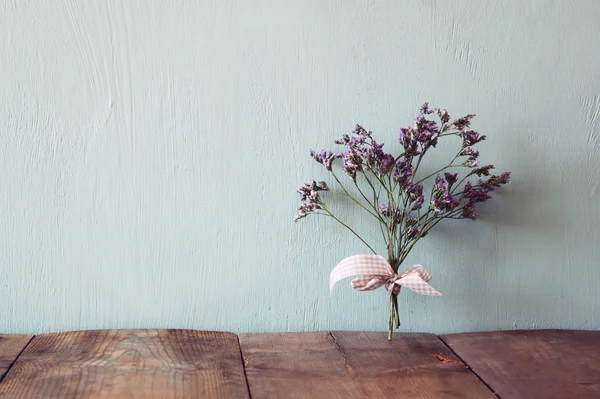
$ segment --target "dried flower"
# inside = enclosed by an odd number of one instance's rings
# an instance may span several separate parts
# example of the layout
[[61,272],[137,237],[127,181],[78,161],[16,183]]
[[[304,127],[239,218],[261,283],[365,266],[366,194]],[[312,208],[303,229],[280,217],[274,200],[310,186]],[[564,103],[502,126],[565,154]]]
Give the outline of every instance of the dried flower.
[[441,109],[437,108],[435,110],[437,113],[438,117],[439,117],[442,124],[443,125],[447,123],[450,119],[450,115],[448,113],[445,109]]
[[420,110],[421,113],[424,114],[431,114],[435,111],[429,109],[429,103],[427,102],[425,102],[422,106]]
[[453,211],[456,206],[458,206],[459,202],[453,198],[449,190],[449,186],[446,181],[439,175],[437,175],[436,178],[432,193],[432,199],[430,203],[430,206],[434,213],[435,214],[439,214],[445,211],[449,212]]
[[331,171],[332,169],[332,163],[334,159],[343,157],[342,156],[342,154],[335,154],[329,151],[324,150],[320,153],[316,153],[312,149],[309,154],[318,162],[325,166],[326,170]]
[[489,176],[490,174],[490,170],[494,169],[495,168],[494,165],[487,165],[485,166],[473,169],[470,173],[479,176]]
[[366,138],[370,138],[372,134],[372,132],[370,132],[366,131],[363,127],[357,124],[354,129],[353,134],[365,137]]
[[505,172],[498,176],[491,176],[487,181],[483,182],[480,183],[481,186],[487,188],[491,190],[493,190],[493,188],[498,188],[502,186],[502,185],[509,184],[510,182],[510,177],[511,173],[509,172]]
[[458,175],[458,173],[451,173],[446,172],[444,175],[445,179],[448,184],[448,188],[450,189],[454,183],[456,183]]
[[302,203],[298,207],[298,212],[294,219],[296,221],[300,220],[316,210],[322,209],[322,203],[319,195],[319,191],[328,191],[329,189],[325,181],[317,182],[313,180],[311,182],[303,185],[296,191],[300,194]]
[[462,131],[461,135],[463,139],[463,147],[469,147],[474,145],[486,139],[486,135],[480,136],[477,132],[470,130],[468,131]]
[[412,164],[408,162],[406,158],[402,158],[402,159],[398,161],[394,170],[392,178],[395,182],[399,183],[400,188],[408,187],[407,186],[413,176],[412,170],[413,170]]
[[404,127],[400,129],[399,136],[399,141],[405,150],[404,155],[406,157],[414,157],[421,154],[418,148],[418,141],[414,137],[414,130],[410,127]]
[[469,114],[452,122],[452,124],[457,130],[462,131],[465,129],[470,127],[471,121],[475,116],[474,114]]
[[381,159],[379,165],[379,169],[381,173],[381,174],[385,175],[387,174],[393,169],[394,165],[394,157],[390,154],[384,154]]
[[388,218],[393,223],[397,223],[401,220],[402,214],[402,212],[398,209],[394,209],[394,208],[387,205],[380,205],[379,209],[381,214],[382,215]]
[[354,181],[356,178],[356,174],[363,171],[362,162],[362,158],[358,152],[354,149],[350,149],[342,155],[343,162],[342,168],[343,172],[350,176]]
[[425,117],[422,113],[416,120],[415,124],[414,133],[414,137],[417,142],[423,145],[424,148],[427,148],[431,146],[435,147],[437,143],[437,136],[436,136],[439,132],[438,127],[436,122],[428,120]]
[[[403,152],[396,156],[383,150],[384,144],[373,140],[373,133],[357,124],[351,134],[345,134],[334,142],[345,147],[341,153],[326,151],[316,152],[311,150],[310,155],[331,173],[337,164],[334,159],[341,159],[341,170],[350,177],[352,189],[360,194],[357,199],[345,184],[334,175],[342,194],[350,198],[380,223],[390,264],[397,270],[417,241],[426,236],[431,228],[444,219],[477,219],[476,204],[490,200],[493,190],[510,182],[510,171],[491,176],[494,165],[479,166],[479,152],[472,148],[487,138],[470,128],[475,115],[470,114],[450,122],[450,116],[446,110],[438,108],[431,109],[428,103],[423,103],[413,126],[401,127],[397,136]],[[347,228],[374,253],[373,249],[359,234],[333,214],[319,194],[330,189],[325,182],[317,182],[313,180],[298,189],[301,200],[295,220],[303,218],[312,213],[330,216]],[[426,174],[419,170],[423,157],[445,137],[452,139],[460,138],[458,154],[449,162],[432,174]],[[390,315],[390,326],[399,324],[393,305]],[[424,194],[424,184],[434,178],[431,193]],[[468,168],[460,179],[461,166]],[[428,119],[437,116],[440,122]],[[475,182],[468,179],[480,179]],[[428,205],[424,206],[427,197]]]

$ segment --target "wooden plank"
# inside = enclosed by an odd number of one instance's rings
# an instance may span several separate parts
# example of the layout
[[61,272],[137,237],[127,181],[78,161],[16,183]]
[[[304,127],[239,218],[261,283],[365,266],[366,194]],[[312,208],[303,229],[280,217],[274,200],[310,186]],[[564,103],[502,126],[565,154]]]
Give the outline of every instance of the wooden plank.
[[387,340],[387,333],[343,332],[319,332],[315,333],[243,334],[239,336],[246,367],[246,373],[251,395],[255,398],[429,398],[497,398],[435,335],[397,333],[391,342]]
[[32,335],[0,335],[0,381],[2,381],[3,377],[16,359],[32,338]]
[[551,399],[600,398],[600,331],[537,330],[539,331],[509,331],[445,335],[441,337],[501,398],[540,398]]
[[0,385],[0,397],[48,398],[248,398],[248,394],[237,337],[232,333],[207,332],[188,330],[105,330],[47,334],[35,337],[23,352]]

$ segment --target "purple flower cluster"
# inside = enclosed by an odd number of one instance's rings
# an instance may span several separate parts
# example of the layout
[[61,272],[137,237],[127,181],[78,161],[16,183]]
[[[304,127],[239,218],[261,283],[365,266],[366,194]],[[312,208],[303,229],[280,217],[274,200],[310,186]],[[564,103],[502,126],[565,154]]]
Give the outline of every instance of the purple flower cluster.
[[445,174],[444,172],[444,177],[448,185],[448,189],[451,189],[454,184],[455,184],[458,178],[458,173],[450,173],[446,172]]
[[[310,152],[311,156],[332,173],[336,158],[341,160],[341,169],[360,188],[358,179],[363,176],[373,191],[373,201],[361,191],[363,201],[354,200],[376,215],[385,227],[384,231],[393,231],[388,239],[417,240],[426,235],[429,229],[438,221],[445,218],[465,218],[476,219],[475,207],[477,203],[488,201],[493,190],[510,182],[510,173],[506,172],[499,175],[492,175],[493,165],[479,166],[479,152],[473,148],[487,137],[471,129],[471,123],[475,115],[470,114],[452,121],[446,109],[430,108],[428,103],[424,103],[413,125],[399,129],[398,140],[403,149],[397,157],[384,151],[384,144],[374,140],[372,132],[359,125],[349,134],[344,135],[334,143],[344,146],[344,151],[336,153],[330,151]],[[422,159],[430,149],[435,148],[440,139],[447,136],[460,139],[459,151],[455,158],[439,170],[422,178],[419,168]],[[298,209],[297,220],[317,210],[329,213],[318,193],[329,189],[325,183],[312,181],[299,189],[302,202]],[[429,203],[425,205],[424,185],[426,181],[435,176]],[[393,196],[389,203],[402,204],[400,208],[384,205],[378,206],[380,195]],[[464,178],[460,179],[458,173],[452,170],[461,167],[471,169],[463,174]],[[476,177],[480,179],[475,184],[468,179]],[[350,195],[343,185],[345,195]],[[437,115],[437,121],[430,120]],[[396,228],[401,232],[396,236]]]
[[390,154],[385,153],[382,157],[381,157],[379,165],[379,169],[381,174],[384,175],[388,174],[389,172],[393,170],[395,163],[394,157]]
[[335,154],[329,151],[324,150],[319,153],[314,152],[316,151],[311,150],[310,155],[318,162],[325,166],[326,170],[330,171],[332,170],[332,166],[333,160],[337,158],[341,158],[343,156],[340,154]]
[[437,137],[439,130],[437,123],[433,121],[426,119],[425,114],[422,114],[417,117],[413,131],[413,135],[416,140],[423,145],[424,148],[435,147],[438,141]]
[[432,199],[430,203],[431,208],[436,215],[445,212],[451,212],[459,205],[459,201],[453,197],[450,190],[451,184],[450,182],[455,183],[457,175],[446,173],[445,175],[445,179],[438,174],[436,178],[432,193]]
[[400,129],[398,140],[404,149],[404,156],[410,158],[420,155],[421,153],[419,149],[419,143],[414,136],[413,129],[410,127],[404,127]]
[[394,157],[390,154],[384,152],[383,149],[384,144],[380,144],[373,140],[365,146],[361,150],[364,155],[365,160],[367,165],[372,169],[370,170],[378,171],[380,175],[388,174],[392,169],[394,165]]
[[421,107],[420,109],[420,113],[423,114],[431,114],[435,111],[429,109],[429,102],[425,102]]
[[450,115],[448,113],[445,109],[442,109],[436,108],[436,110],[438,117],[439,117],[441,122],[444,126],[443,130],[446,130],[450,127],[445,125],[450,119]]
[[423,185],[418,183],[413,183],[412,179],[414,176],[412,164],[405,158],[401,158],[397,163],[392,176],[393,181],[397,183],[399,187],[406,195],[408,200],[407,203],[407,208],[411,211],[416,211],[422,208],[424,200],[423,189]]
[[414,217],[409,217],[406,222],[407,230],[407,238],[410,240],[415,238],[419,236],[423,237],[427,235],[427,231],[422,231],[418,223],[418,219]]
[[408,200],[408,206],[411,211],[417,211],[421,209],[424,202],[425,198],[423,194],[423,185],[415,183],[409,183],[405,190]]
[[473,114],[469,114],[452,122],[452,124],[457,130],[462,131],[470,127],[471,123],[471,120],[476,116]]
[[344,152],[336,154],[325,151],[318,153],[311,151],[311,154],[316,161],[322,164],[330,171],[333,160],[338,158],[342,158],[342,171],[356,181],[357,174],[367,171],[371,171],[380,175],[386,175],[394,169],[395,159],[392,155],[383,151],[383,144],[378,143],[372,139],[372,132],[368,131],[358,124],[351,135],[343,135],[341,139],[335,140],[336,144],[344,145],[346,149]]
[[498,188],[503,185],[508,184],[510,183],[510,179],[511,173],[509,172],[503,172],[502,174],[498,176],[494,175],[490,177],[487,181],[483,181],[479,183],[479,185],[490,190],[492,192],[494,188]]
[[398,183],[401,188],[407,187],[410,182],[413,175],[413,167],[411,163],[409,163],[405,158],[400,160],[397,164],[392,176],[393,180]]
[[328,191],[329,189],[325,181],[317,182],[313,180],[309,183],[305,184],[297,190],[301,197],[301,203],[298,207],[298,212],[294,219],[296,221],[300,220],[316,210],[322,209],[321,202],[319,195],[319,191]]
[[394,209],[394,208],[387,205],[381,205],[380,204],[379,209],[380,214],[386,217],[395,224],[399,223],[402,217],[402,211],[399,209]]
[[424,200],[423,189],[423,185],[418,183],[413,183],[412,180],[414,176],[412,164],[405,158],[398,161],[392,175],[393,181],[397,183],[400,189],[406,194],[408,199],[407,204],[407,208],[411,211],[417,211],[422,207]]
[[459,154],[459,156],[468,156],[467,160],[463,162],[462,166],[468,166],[466,167],[474,168],[478,166],[479,164],[478,158],[479,156],[479,152],[474,150],[470,147],[465,147]]
[[[426,151],[431,147],[435,147],[437,145],[440,135],[448,130],[451,126],[447,124],[450,119],[448,112],[442,109],[436,108],[434,110],[430,109],[428,103],[424,103],[420,110],[420,114],[416,118],[415,123],[413,127],[404,127],[400,129],[398,140],[404,149],[404,157],[411,158],[420,155]],[[441,123],[440,127],[435,121],[427,119],[427,115],[432,115],[436,111]],[[460,126],[465,126],[465,121],[458,122]]]
[[476,132],[471,130],[466,130],[468,131],[463,131],[461,132],[461,136],[463,139],[463,146],[464,148],[473,146],[474,145],[486,139],[486,135],[480,135]]
[[[475,212],[475,205],[480,202],[485,202],[491,198],[490,193],[505,184],[510,183],[510,172],[505,172],[498,176],[493,175],[485,181],[479,181],[475,187],[470,181],[465,184],[461,199],[465,201],[461,214],[462,217],[474,220],[478,218]],[[486,167],[480,168],[485,170],[480,174],[482,175],[489,176],[489,170],[494,168],[491,164]]]
[[359,152],[355,148],[349,147],[348,151],[344,152],[342,156],[343,163],[342,168],[343,172],[352,178],[352,180],[356,180],[357,173],[363,172],[362,158]]
[[491,198],[488,194],[490,190],[483,188],[474,188],[470,182],[465,183],[464,191],[462,197],[467,200],[466,204],[463,206],[461,214],[463,218],[468,218],[474,220],[479,216],[475,213],[475,205],[480,202],[484,202]]
[[481,177],[482,176],[490,176],[490,170],[494,169],[495,168],[494,165],[488,165],[481,167],[472,169],[470,174],[476,175]]

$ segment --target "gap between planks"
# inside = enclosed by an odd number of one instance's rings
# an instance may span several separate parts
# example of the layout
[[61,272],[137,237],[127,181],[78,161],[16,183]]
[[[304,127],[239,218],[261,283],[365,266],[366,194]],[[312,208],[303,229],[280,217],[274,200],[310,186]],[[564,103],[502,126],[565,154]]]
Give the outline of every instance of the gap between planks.
[[36,336],[37,335],[31,335],[31,336],[27,342],[12,361],[3,373],[0,373],[0,384],[3,380],[5,376],[6,377],[10,371],[21,355],[30,344]]
[[240,360],[242,364],[246,386],[247,391],[249,399],[252,399],[252,396],[249,385],[247,372],[246,367],[246,360],[243,354],[238,334],[235,334],[237,340],[240,357]]
[[[439,340],[464,364],[495,396],[499,399],[502,399],[499,394],[495,392],[493,388],[470,366],[458,353],[454,350],[438,335],[436,335]],[[239,338],[238,341],[239,343]]]

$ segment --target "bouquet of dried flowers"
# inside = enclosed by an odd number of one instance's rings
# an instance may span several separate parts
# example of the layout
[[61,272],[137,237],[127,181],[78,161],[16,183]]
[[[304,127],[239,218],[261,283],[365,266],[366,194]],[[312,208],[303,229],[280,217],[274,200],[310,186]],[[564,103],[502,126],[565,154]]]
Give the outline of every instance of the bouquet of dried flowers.
[[[476,204],[489,200],[491,192],[510,181],[510,171],[498,175],[492,174],[494,165],[479,166],[479,152],[473,148],[487,137],[471,130],[471,122],[475,115],[470,114],[450,122],[450,116],[445,109],[430,109],[427,102],[421,108],[413,126],[401,128],[398,137],[401,148],[400,155],[393,155],[383,150],[384,144],[374,140],[371,132],[357,125],[351,135],[344,135],[334,142],[345,147],[344,151],[336,153],[330,151],[310,152],[311,156],[330,172],[339,190],[334,191],[323,181],[319,182],[313,181],[300,187],[301,202],[294,220],[297,221],[311,214],[326,216],[341,224],[366,245],[373,255],[358,255],[342,260],[331,273],[330,290],[339,279],[354,275],[360,276],[351,283],[357,290],[371,290],[384,285],[390,294],[389,321],[389,340],[392,335],[393,327],[399,328],[398,299],[401,285],[425,295],[442,295],[426,283],[432,276],[419,265],[412,266],[401,274],[397,274],[399,268],[417,242],[428,234],[431,229],[444,219],[477,219]],[[340,194],[347,197],[361,209],[371,215],[378,223],[387,252],[387,260],[377,255],[375,250],[353,229],[336,216],[326,201],[326,193]],[[444,138],[458,139],[458,151],[451,161],[432,173],[420,173],[423,157]],[[335,168],[339,168],[349,178],[345,184]],[[428,182],[432,183],[430,192],[425,190]],[[438,121],[430,118],[435,112]]]

